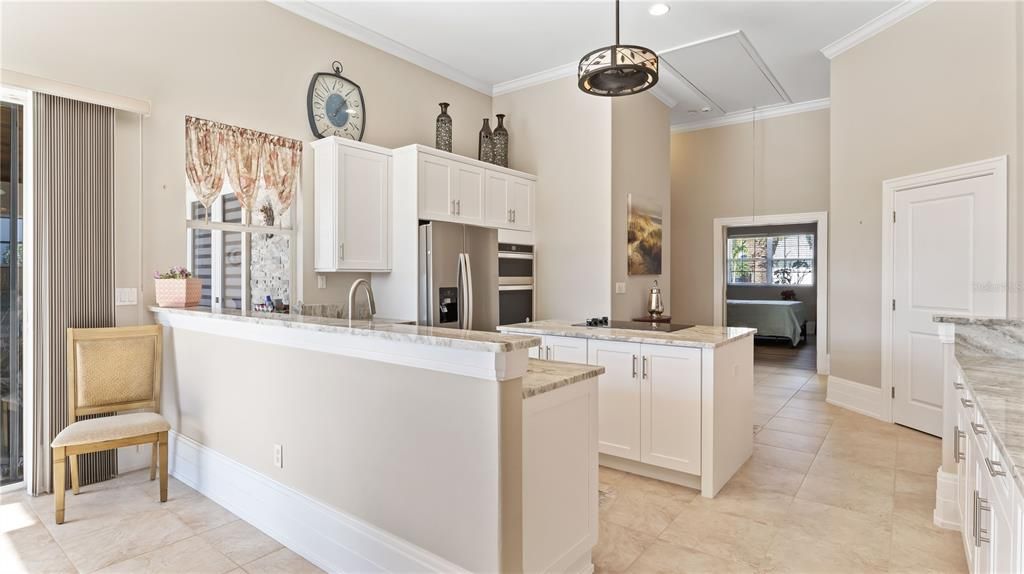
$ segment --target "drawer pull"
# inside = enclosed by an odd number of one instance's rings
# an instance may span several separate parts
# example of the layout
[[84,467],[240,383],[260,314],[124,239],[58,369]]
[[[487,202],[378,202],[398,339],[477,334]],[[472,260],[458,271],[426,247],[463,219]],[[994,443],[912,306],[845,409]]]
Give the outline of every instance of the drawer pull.
[[976,490],[976,506],[975,517],[976,521],[975,525],[976,535],[976,546],[980,547],[982,543],[991,543],[990,530],[980,527],[980,512],[991,512],[992,508],[989,504],[989,500],[980,496]]
[[1006,476],[1006,472],[1002,468],[1002,463],[999,461],[993,461],[989,458],[985,457],[985,462],[989,472],[992,477]]
[[974,406],[974,402],[968,399],[962,398],[961,397],[960,401],[963,407],[966,408],[973,408]]
[[632,374],[633,378],[636,378],[637,374],[637,357],[634,353],[634,355],[632,355]]
[[958,425],[954,425],[954,441],[953,450],[954,462],[958,463],[963,461],[965,458],[961,450],[960,446],[961,436],[966,434],[959,430]]
[[978,423],[972,422],[971,421],[970,425],[973,431],[977,435],[987,435],[988,433],[984,426]]

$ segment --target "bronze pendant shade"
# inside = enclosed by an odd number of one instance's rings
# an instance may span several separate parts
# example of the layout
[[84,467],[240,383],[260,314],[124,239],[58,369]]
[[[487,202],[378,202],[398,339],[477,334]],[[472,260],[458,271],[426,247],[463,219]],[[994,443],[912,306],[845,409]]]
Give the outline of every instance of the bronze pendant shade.
[[615,44],[597,49],[586,54],[580,61],[578,69],[578,87],[587,94],[612,97],[636,94],[652,88],[658,81],[658,72],[659,58],[653,50],[640,46],[619,44],[619,0],[615,1],[615,25],[616,31]]

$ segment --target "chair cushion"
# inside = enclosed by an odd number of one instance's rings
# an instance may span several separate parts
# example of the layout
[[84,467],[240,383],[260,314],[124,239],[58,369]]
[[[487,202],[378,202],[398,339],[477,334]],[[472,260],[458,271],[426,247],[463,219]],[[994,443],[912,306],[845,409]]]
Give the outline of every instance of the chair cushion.
[[102,442],[107,441],[140,436],[153,433],[168,431],[170,427],[169,423],[159,413],[142,412],[78,421],[68,426],[57,435],[51,443],[51,447],[61,447]]

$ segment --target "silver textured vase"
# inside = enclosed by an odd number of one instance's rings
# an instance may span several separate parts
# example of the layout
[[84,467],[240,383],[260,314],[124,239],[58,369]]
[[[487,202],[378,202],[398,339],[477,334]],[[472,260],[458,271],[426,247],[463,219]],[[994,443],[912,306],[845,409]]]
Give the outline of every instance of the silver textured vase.
[[494,152],[494,158],[493,163],[499,166],[508,167],[509,145],[509,132],[504,126],[503,122],[506,114],[497,114],[497,125],[493,132],[492,137]]
[[492,131],[489,125],[489,118],[484,118],[482,127],[479,133],[478,156],[478,160],[488,163],[494,163],[494,155],[493,136]]
[[452,152],[452,118],[447,112],[450,103],[444,102],[439,104],[441,112],[436,119],[435,142],[435,148],[443,151]]

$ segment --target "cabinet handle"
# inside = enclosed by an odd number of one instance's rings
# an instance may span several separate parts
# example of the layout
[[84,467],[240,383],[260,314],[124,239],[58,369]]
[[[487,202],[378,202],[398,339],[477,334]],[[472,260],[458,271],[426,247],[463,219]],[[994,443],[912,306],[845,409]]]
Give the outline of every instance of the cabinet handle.
[[450,215],[455,215],[456,213],[455,201],[453,198],[450,202],[450,212],[449,210]]
[[992,508],[989,504],[989,500],[982,497],[975,490],[975,530],[976,546],[980,547],[982,543],[990,543],[991,539],[989,535],[990,531],[980,526],[980,512],[991,512]]
[[551,347],[546,345],[545,350],[545,356],[546,360],[551,360]]
[[648,358],[647,356],[643,356],[642,361],[642,378],[645,379],[647,378],[648,369],[647,371]]
[[343,242],[339,244],[339,259],[343,262],[345,258],[344,253],[344,244]]
[[1002,469],[1002,465],[1000,461],[993,461],[987,457],[984,458],[985,462],[989,472],[992,477],[1006,476],[1006,472]]
[[973,431],[977,435],[984,435],[988,434],[987,431],[983,425],[973,422],[971,422],[970,425]]
[[968,399],[962,398],[961,397],[960,401],[963,407],[966,408],[973,408],[974,406],[974,402]]
[[959,445],[960,444],[959,437],[959,430],[957,425],[954,425],[953,431],[954,433],[954,438],[953,451],[954,461],[958,463],[960,462],[960,458]]
[[456,213],[457,215],[461,215],[461,200],[456,200]]
[[515,223],[517,218],[517,212],[514,208],[512,211],[512,222]]
[[632,355],[632,374],[633,378],[636,378],[637,374],[637,357],[634,353],[634,355]]
[[506,218],[507,218],[507,222],[510,223],[512,222],[512,210],[508,208]]

